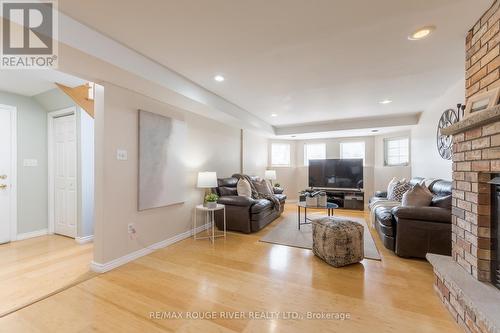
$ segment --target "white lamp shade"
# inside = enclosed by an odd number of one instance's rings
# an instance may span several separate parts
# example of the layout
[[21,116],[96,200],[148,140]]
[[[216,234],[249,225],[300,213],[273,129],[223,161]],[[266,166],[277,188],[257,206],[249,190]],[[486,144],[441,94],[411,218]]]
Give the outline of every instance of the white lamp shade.
[[265,179],[272,180],[276,180],[276,171],[274,170],[266,170],[265,173]]
[[200,172],[198,173],[197,186],[199,188],[213,188],[217,187],[217,177],[216,172]]

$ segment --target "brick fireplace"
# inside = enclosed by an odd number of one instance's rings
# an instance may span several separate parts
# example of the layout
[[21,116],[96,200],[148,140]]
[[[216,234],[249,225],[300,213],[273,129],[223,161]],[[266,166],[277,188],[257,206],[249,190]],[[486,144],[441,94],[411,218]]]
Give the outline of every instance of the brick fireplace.
[[[497,178],[500,174],[500,105],[483,111],[478,112],[443,130],[443,134],[453,135],[453,151],[452,234],[452,250],[451,257],[428,254],[427,258],[433,266],[436,277],[435,288],[442,301],[457,322],[469,332],[500,332],[500,289],[495,288],[498,267],[497,260],[498,215],[500,199],[497,184],[491,184],[492,180],[500,185]],[[478,94],[500,86],[499,70],[500,58],[500,8],[500,0],[497,0],[468,33],[466,40],[466,85],[465,94],[467,99]]]

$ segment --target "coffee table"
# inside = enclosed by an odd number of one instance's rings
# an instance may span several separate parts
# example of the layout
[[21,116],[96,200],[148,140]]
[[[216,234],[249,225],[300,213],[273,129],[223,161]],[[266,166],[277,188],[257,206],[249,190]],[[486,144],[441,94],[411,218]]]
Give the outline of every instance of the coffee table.
[[[333,216],[333,210],[338,208],[340,207],[336,204],[332,203],[327,203],[327,205],[325,206],[316,206],[306,205],[306,202],[300,202],[297,204],[298,210],[298,228],[300,231],[300,226],[303,225],[307,224],[311,224],[311,219],[307,217],[307,209],[323,209],[327,211],[328,216]],[[302,223],[301,221],[301,211],[302,207],[304,210],[304,219]]]

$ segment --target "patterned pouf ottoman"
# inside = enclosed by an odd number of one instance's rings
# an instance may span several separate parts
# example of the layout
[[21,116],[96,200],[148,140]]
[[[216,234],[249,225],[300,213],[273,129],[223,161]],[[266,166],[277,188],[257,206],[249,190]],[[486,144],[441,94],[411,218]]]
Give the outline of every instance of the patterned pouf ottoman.
[[313,253],[334,267],[339,267],[360,262],[364,257],[364,243],[363,238],[364,230],[364,226],[359,223],[340,218],[332,217],[324,217],[312,221]]

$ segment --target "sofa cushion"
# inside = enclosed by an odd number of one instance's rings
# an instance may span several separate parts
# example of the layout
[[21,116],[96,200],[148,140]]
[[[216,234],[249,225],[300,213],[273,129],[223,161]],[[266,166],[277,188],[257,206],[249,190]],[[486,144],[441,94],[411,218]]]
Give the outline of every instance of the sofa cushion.
[[377,207],[375,211],[376,220],[381,224],[390,227],[392,227],[393,223],[393,216],[391,210],[391,208],[383,207]]
[[246,180],[247,179],[242,178],[238,181],[237,186],[237,190],[238,196],[252,197],[252,192],[250,183]]
[[449,195],[445,196],[435,196],[433,197],[431,202],[431,206],[443,208],[450,210],[451,210],[452,204],[452,195]]
[[425,185],[417,184],[411,189],[403,194],[402,201],[402,206],[410,206],[423,207],[430,206],[433,196],[433,195],[428,189]]
[[238,195],[237,188],[235,187],[230,187],[222,186],[224,187],[219,187],[218,189],[220,196],[236,196]]
[[274,195],[273,190],[272,190],[268,181],[264,179],[261,179],[253,181],[253,184],[258,193],[260,193],[268,195]]
[[220,187],[232,187],[236,188],[238,180],[239,179],[232,177],[228,177],[230,178],[220,178],[217,180],[219,188]]
[[271,211],[273,208],[273,204],[270,200],[264,199],[257,199],[256,198],[255,203],[251,208],[251,210],[250,210],[252,214],[262,212],[262,211],[270,209]]

